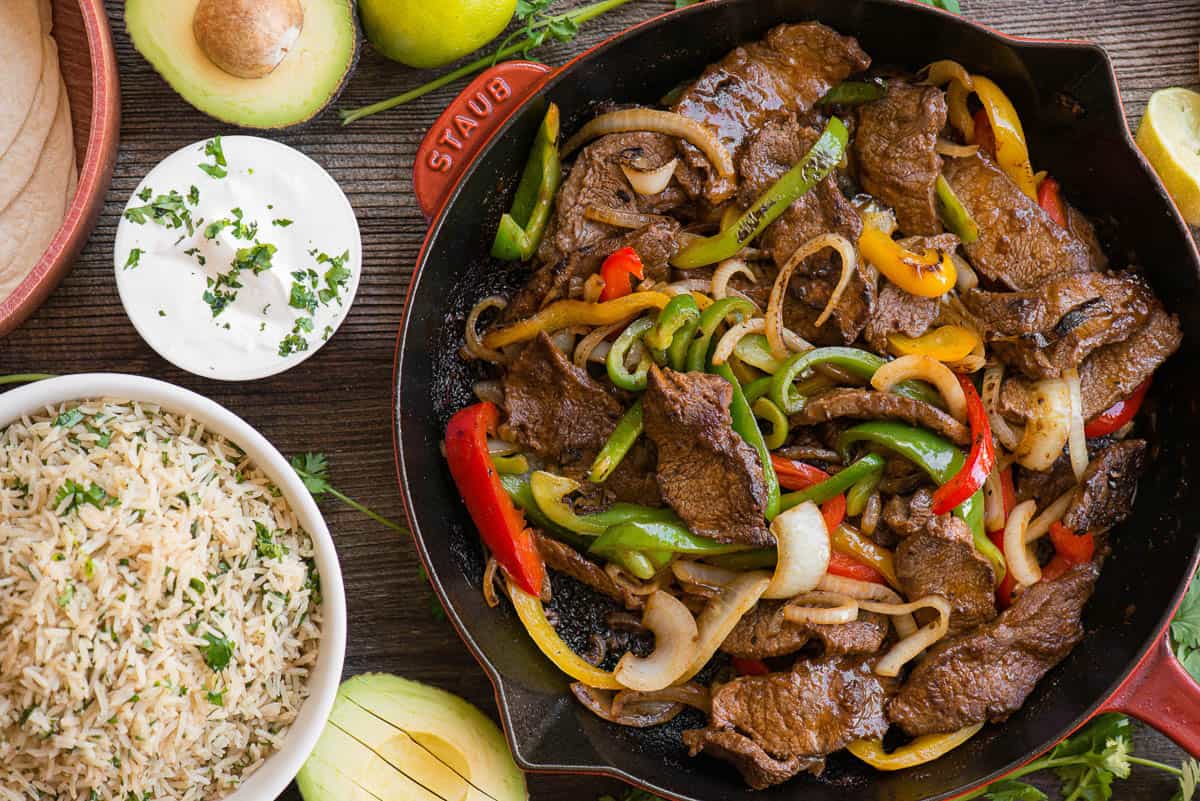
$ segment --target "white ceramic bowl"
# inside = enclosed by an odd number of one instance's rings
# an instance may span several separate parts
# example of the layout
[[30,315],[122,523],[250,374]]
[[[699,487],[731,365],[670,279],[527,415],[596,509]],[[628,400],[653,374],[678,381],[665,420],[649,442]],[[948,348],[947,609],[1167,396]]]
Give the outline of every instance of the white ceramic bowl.
[[303,528],[311,535],[321,581],[323,625],[318,658],[309,680],[309,694],[282,747],[224,801],[262,801],[275,798],[288,786],[315,745],[325,725],[339,685],[343,664],[347,629],[344,587],[333,540],[314,500],[280,452],[244,420],[209,399],[175,385],[139,376],[116,374],[77,374],[42,381],[0,393],[0,430],[16,419],[69,401],[109,398],[155,403],[172,412],[188,414],[241,447],[251,459],[281,490]]

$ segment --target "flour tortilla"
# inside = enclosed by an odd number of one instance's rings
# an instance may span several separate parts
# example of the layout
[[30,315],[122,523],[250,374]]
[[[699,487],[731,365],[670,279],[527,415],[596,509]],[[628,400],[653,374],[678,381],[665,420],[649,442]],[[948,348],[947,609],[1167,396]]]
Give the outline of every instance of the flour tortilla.
[[14,141],[32,107],[42,73],[43,57],[43,8],[38,0],[1,0],[0,5],[0,74],[3,78],[0,84],[0,153],[6,152]]
[[8,149],[0,157],[0,211],[5,210],[30,179],[56,118],[60,92],[62,85],[57,47],[53,39],[44,35],[44,42],[41,78],[31,109],[16,138]]
[[0,215],[0,301],[7,297],[35,266],[60,227],[70,200],[69,192],[74,174],[74,148],[69,106],[65,91],[60,90],[60,97],[54,124],[31,178],[22,191]]

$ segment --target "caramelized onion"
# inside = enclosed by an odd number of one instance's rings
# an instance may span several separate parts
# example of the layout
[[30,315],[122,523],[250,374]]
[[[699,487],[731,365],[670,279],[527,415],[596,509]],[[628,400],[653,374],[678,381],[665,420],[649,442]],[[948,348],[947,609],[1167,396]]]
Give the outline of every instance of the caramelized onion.
[[860,530],[865,534],[869,536],[873,535],[877,527],[881,512],[882,504],[880,494],[877,490],[869,497],[860,519]]
[[1063,379],[1047,379],[1036,382],[1032,389],[1032,408],[1036,410],[1034,416],[1028,421],[1020,441],[1014,450],[1018,462],[1026,468],[1037,471],[1049,471],[1069,440],[1071,411],[1070,392]]
[[697,148],[703,153],[721,177],[728,178],[734,174],[734,166],[730,154],[711,129],[697,121],[676,113],[646,108],[636,108],[605,113],[592,119],[567,141],[563,148],[564,158],[588,141],[608,134],[641,131],[648,131],[684,139]]
[[697,621],[700,638],[695,659],[678,679],[676,683],[688,682],[705,666],[744,615],[755,606],[770,582],[770,575],[762,570],[742,573],[717,596],[707,602]]
[[874,673],[887,677],[898,676],[902,667],[947,634],[951,610],[948,600],[938,595],[930,595],[913,602],[902,604],[896,604],[871,601],[860,601],[859,605],[861,609],[893,617],[911,615],[920,609],[931,608],[937,611],[938,615],[937,619],[906,636],[894,645],[876,664]]
[[653,215],[590,205],[585,208],[584,215],[586,219],[621,228],[630,229],[637,229],[652,224],[657,218]]
[[613,696],[612,709],[614,714],[620,715],[628,705],[650,703],[678,703],[698,709],[707,713],[711,712],[711,693],[708,687],[695,682],[688,683],[653,692],[642,692],[631,690],[620,690]]
[[719,591],[737,578],[738,572],[692,560],[681,559],[674,561],[671,565],[671,570],[677,581],[710,590]]
[[1037,504],[1031,499],[1020,503],[1015,507],[1009,516],[1004,529],[1003,548],[1008,570],[1018,585],[1025,586],[1037,583],[1041,577],[1041,568],[1027,545],[1027,529]]
[[783,610],[784,618],[789,622],[799,624],[807,623],[823,625],[840,625],[857,620],[860,604],[852,597],[838,593],[815,591],[799,595],[786,605]]
[[641,624],[655,635],[655,646],[650,655],[641,658],[629,651],[622,656],[613,673],[616,680],[629,689],[648,692],[661,690],[672,685],[680,675],[695,660],[699,638],[696,620],[684,604],[669,593],[657,591],[647,600]]
[[1047,534],[1051,524],[1060,520],[1075,497],[1076,488],[1072,487],[1052,502],[1038,515],[1029,524],[1024,535],[1024,542],[1029,543]]
[[[842,259],[843,273],[838,285],[844,292],[845,284],[849,281],[847,269],[857,269],[857,256],[853,246],[846,238],[836,234],[828,233],[816,237],[797,248],[779,272],[774,283],[766,312],[766,336],[776,358],[784,358],[789,354],[781,333],[784,329],[783,310],[789,282],[797,266],[805,259],[826,248],[836,249]],[[823,323],[840,298],[840,292],[836,288],[817,324]]]
[[999,397],[1004,371],[1004,367],[1002,363],[986,366],[982,387],[982,399],[987,412],[991,429],[1002,446],[1010,451],[1016,448],[1020,438],[999,412]]
[[[861,601],[875,601],[900,605],[903,601],[902,597],[888,586],[870,582],[827,574],[818,585],[819,590],[846,595]],[[911,614],[896,614],[891,616],[898,635],[903,639],[917,631],[917,626]]]
[[973,267],[963,258],[956,253],[951,253],[951,258],[955,265],[957,278],[955,287],[957,291],[961,293],[976,288],[979,284],[979,278]]
[[778,559],[772,581],[763,594],[763,598],[774,599],[789,598],[816,588],[828,569],[830,558],[830,536],[820,510],[813,502],[807,501],[777,515],[770,525],[770,530],[777,540]]
[[615,699],[613,691],[596,689],[579,682],[573,682],[570,686],[572,693],[580,703],[599,717],[609,722],[634,728],[644,728],[663,724],[675,718],[684,708],[683,703],[667,701],[649,701],[637,703],[624,702],[619,711],[614,708]]
[[1077,368],[1070,368],[1063,371],[1062,375],[1068,390],[1070,417],[1068,440],[1069,455],[1072,468],[1077,481],[1081,479],[1087,467],[1089,461],[1082,412],[1081,389],[1079,374]]
[[655,195],[666,189],[677,168],[678,158],[669,161],[656,169],[650,170],[639,170],[625,164],[620,165],[623,173],[636,193],[646,196]]
[[727,295],[728,283],[733,276],[739,274],[743,275],[753,284],[757,283],[757,276],[750,268],[745,260],[737,257],[726,260],[720,263],[714,272],[711,283],[711,294],[714,299],[724,299]]
[[1001,469],[995,468],[986,478],[983,486],[985,506],[984,519],[985,530],[991,532],[1000,530],[1004,527],[1006,520],[1002,487],[1000,477]]
[[[594,329],[577,343],[572,360],[577,367],[585,368],[598,346],[606,342],[607,337],[614,332],[622,330],[626,327],[629,321],[627,320]],[[607,356],[607,347],[602,355]]]
[[496,583],[499,576],[499,564],[494,557],[489,557],[483,576],[483,583],[482,590],[485,600],[490,609],[498,606],[499,602]]
[[508,301],[501,296],[493,295],[482,299],[474,305],[468,315],[465,325],[465,342],[464,349],[468,357],[503,365],[507,360],[503,354],[493,349],[484,346],[477,328],[478,320],[481,314],[488,309],[495,308],[502,310],[507,307]]
[[948,412],[958,421],[966,423],[966,398],[962,388],[953,372],[942,363],[929,356],[921,354],[913,354],[900,357],[885,364],[877,370],[871,380],[872,387],[884,393],[900,382],[910,379],[924,380],[934,385],[942,396],[946,404]]
[[975,144],[971,145],[962,145],[940,138],[938,138],[935,144],[935,152],[941,155],[953,158],[962,158],[969,157],[976,154],[979,149],[979,145]]

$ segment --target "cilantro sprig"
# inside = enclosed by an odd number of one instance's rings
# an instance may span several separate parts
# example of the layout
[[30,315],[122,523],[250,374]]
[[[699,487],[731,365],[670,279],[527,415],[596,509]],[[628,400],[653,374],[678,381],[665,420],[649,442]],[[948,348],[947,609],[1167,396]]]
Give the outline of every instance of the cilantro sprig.
[[341,501],[347,505],[390,529],[403,532],[408,531],[405,527],[377,513],[334,488],[328,478],[328,459],[323,453],[309,453],[290,458],[290,464],[314,498],[318,499],[327,494]]
[[213,159],[212,163],[201,163],[197,165],[199,169],[215,179],[221,179],[227,176],[227,161],[224,154],[220,135],[205,143],[204,154]]
[[1171,624],[1170,629],[1175,654],[1184,668],[1198,681],[1200,681],[1200,577],[1195,577]]

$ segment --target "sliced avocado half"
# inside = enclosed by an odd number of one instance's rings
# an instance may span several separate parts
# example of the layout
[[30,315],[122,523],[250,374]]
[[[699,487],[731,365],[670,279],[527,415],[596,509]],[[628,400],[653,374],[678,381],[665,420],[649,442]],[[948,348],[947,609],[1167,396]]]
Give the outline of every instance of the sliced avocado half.
[[528,801],[525,778],[513,761],[504,738],[494,723],[473,705],[445,691],[389,674],[364,674],[346,680],[339,689],[330,717],[318,743],[295,780],[306,801]]
[[175,91],[199,110],[219,120],[243,127],[276,130],[309,121],[336,99],[357,61],[358,35],[353,0],[173,0],[167,12],[161,0],[125,0],[125,24],[135,46]]

